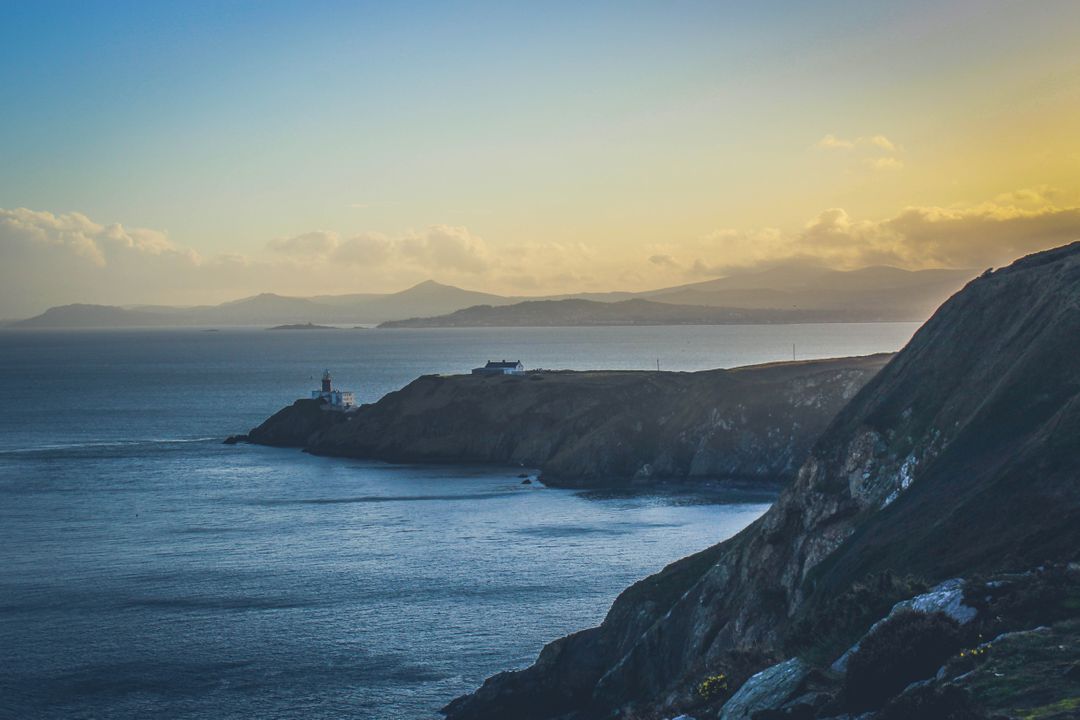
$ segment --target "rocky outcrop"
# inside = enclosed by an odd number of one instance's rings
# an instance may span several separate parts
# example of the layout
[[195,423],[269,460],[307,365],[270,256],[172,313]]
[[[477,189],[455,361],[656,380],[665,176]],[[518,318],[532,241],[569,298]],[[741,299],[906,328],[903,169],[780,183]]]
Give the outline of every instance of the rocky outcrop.
[[510,464],[541,468],[545,483],[576,487],[717,479],[778,484],[791,479],[811,445],[839,409],[889,360],[887,354],[870,357],[784,363],[693,373],[658,372],[536,372],[506,376],[424,376],[375,403],[349,413],[322,412],[314,401],[299,401],[249,433],[251,442],[305,447],[311,453],[405,462],[456,462]]
[[[838,415],[814,447],[791,486],[762,518],[732,539],[643,581],[618,597],[602,626],[564,638],[545,648],[535,666],[489,679],[477,693],[457,700],[445,709],[450,720],[636,717],[667,717],[698,702],[693,690],[703,677],[723,671],[737,685],[762,668],[811,650],[794,630],[860,581],[881,572],[916,575],[934,583],[954,576],[1032,566],[1048,560],[1076,560],[1080,549],[1080,317],[1080,243],[1025,258],[1004,269],[983,275],[947,302],[907,345]],[[857,628],[849,616],[834,616],[835,633],[854,642],[874,618]]]
[[309,399],[301,399],[279,411],[244,436],[233,436],[238,440],[278,447],[305,447],[320,433],[348,419],[345,413],[332,410],[321,400]]

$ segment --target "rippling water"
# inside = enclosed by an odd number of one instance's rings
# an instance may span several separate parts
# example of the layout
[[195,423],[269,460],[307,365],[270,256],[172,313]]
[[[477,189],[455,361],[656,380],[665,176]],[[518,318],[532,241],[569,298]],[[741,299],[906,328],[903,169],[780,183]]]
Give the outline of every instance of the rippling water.
[[324,365],[368,402],[424,372],[462,371],[488,357],[520,357],[530,366],[587,368],[648,367],[659,356],[665,369],[700,369],[782,359],[794,341],[807,358],[897,349],[915,329],[911,324],[762,327],[288,332],[257,331],[0,332],[0,717],[102,718],[186,717],[429,718],[449,699],[476,686],[489,673],[530,662],[546,640],[598,622],[620,589],[669,562],[732,535],[765,510],[759,497],[737,502],[675,494],[611,495],[520,485],[519,468],[414,467],[310,457],[297,451],[219,444],[222,436],[246,429],[309,388]]

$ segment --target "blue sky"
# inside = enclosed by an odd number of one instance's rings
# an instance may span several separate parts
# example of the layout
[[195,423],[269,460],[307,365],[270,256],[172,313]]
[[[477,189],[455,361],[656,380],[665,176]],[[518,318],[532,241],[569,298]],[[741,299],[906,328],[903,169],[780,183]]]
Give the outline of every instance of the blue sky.
[[[1003,194],[1032,187],[1052,188],[1062,198],[1075,194],[1080,145],[1068,127],[1079,118],[1076,44],[1080,5],[1057,1],[660,3],[6,2],[0,33],[0,78],[6,99],[0,118],[0,208],[85,215],[95,225],[150,229],[206,261],[219,255],[258,260],[275,243],[318,232],[346,238],[377,236],[391,249],[376,273],[357,263],[355,289],[388,289],[437,271],[399,256],[407,240],[444,226],[467,247],[485,249],[489,271],[471,276],[449,270],[443,279],[493,289],[530,282],[540,291],[660,284],[677,279],[648,258],[670,255],[679,267],[745,265],[763,259],[706,239],[725,232],[798,234],[824,210],[840,207],[859,220],[882,221],[910,206],[977,206]],[[496,260],[498,255],[530,256],[535,269]],[[246,285],[215,290],[221,296],[250,289]],[[828,135],[844,142],[818,145]]]

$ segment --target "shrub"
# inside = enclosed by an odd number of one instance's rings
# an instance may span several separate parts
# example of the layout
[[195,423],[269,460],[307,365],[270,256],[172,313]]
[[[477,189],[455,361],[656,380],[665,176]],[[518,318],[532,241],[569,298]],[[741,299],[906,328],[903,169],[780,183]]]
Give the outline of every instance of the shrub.
[[722,673],[706,677],[698,686],[697,691],[704,700],[710,700],[727,694],[729,687],[727,676]]
[[923,718],[937,720],[982,720],[983,716],[975,708],[967,692],[961,688],[954,685],[946,685],[941,687],[918,687],[892,700],[875,716],[876,720],[909,720],[913,718]]
[[814,663],[828,664],[845,650],[877,620],[886,615],[895,603],[926,591],[929,586],[919,578],[898,576],[891,572],[885,571],[865,578],[853,584],[845,591],[813,605],[812,611],[797,620],[787,637],[788,654],[799,655]]
[[900,613],[886,620],[862,640],[859,648],[850,659],[845,680],[844,692],[847,703],[854,710],[875,709],[913,682],[932,676],[944,662],[961,647],[960,625],[943,613],[928,614],[910,611]]

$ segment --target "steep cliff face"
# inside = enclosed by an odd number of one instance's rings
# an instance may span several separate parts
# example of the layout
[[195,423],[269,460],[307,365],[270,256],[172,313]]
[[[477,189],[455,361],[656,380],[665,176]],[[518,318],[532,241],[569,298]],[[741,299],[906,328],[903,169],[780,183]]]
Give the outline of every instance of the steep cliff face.
[[765,516],[731,540],[670,567],[623,593],[602,625],[550,644],[531,668],[490,678],[476,694],[458,699],[446,709],[451,720],[509,717],[548,718],[660,717],[661,711],[691,702],[693,686],[708,674],[724,672],[737,683],[751,672],[804,650],[792,628],[857,582],[882,569],[937,580],[959,573],[999,571],[1080,558],[1080,243],[1032,256],[974,281],[944,305],[901,352],[841,411],[814,447],[791,486]]
[[301,399],[279,411],[244,436],[230,439],[242,439],[254,443],[279,447],[305,447],[316,434],[346,420],[346,414],[329,410],[321,400]]
[[536,372],[518,376],[426,376],[370,405],[345,415],[322,411],[302,400],[250,432],[249,439],[260,443],[302,446],[314,453],[407,462],[423,461],[516,464],[541,468],[545,482],[571,487],[695,480],[710,478],[778,482],[792,477],[814,441],[843,404],[886,363],[887,355],[778,364],[694,373],[612,372]]

